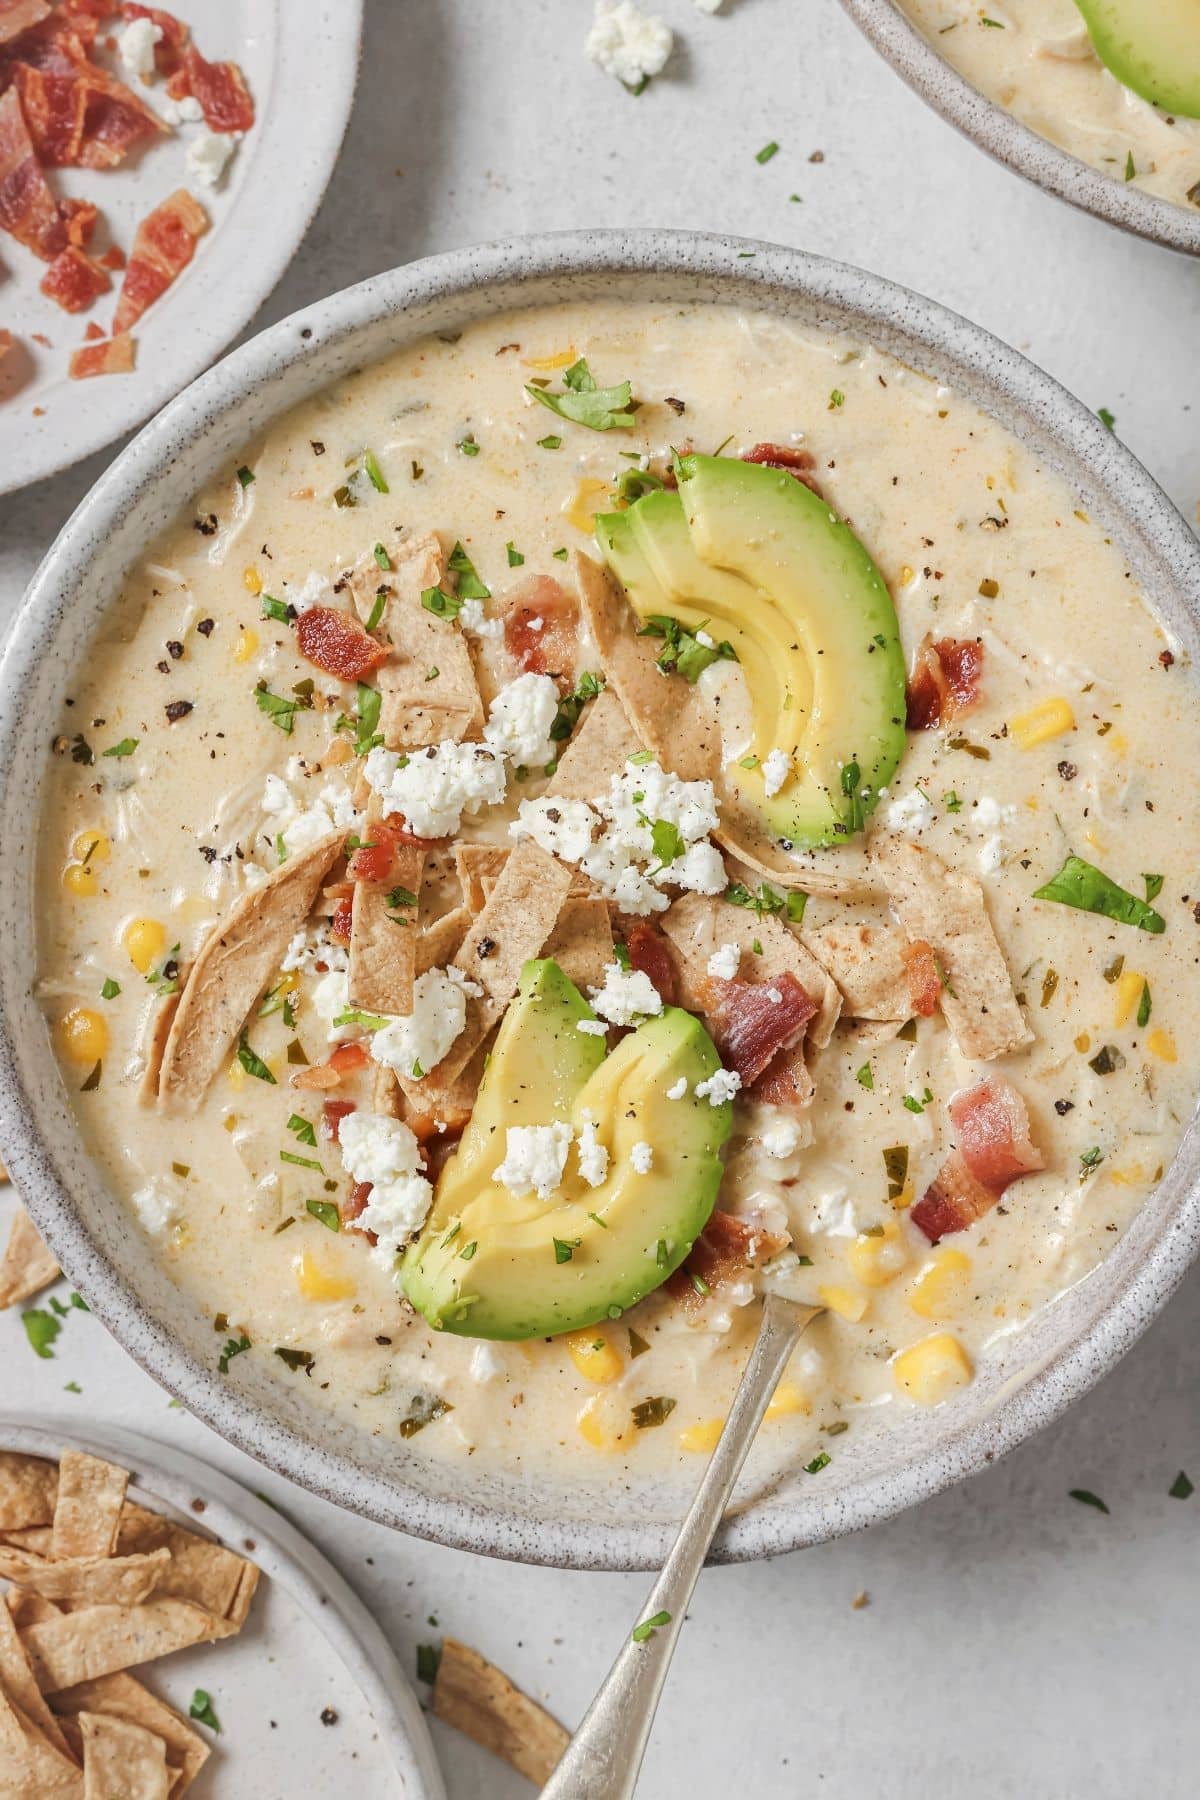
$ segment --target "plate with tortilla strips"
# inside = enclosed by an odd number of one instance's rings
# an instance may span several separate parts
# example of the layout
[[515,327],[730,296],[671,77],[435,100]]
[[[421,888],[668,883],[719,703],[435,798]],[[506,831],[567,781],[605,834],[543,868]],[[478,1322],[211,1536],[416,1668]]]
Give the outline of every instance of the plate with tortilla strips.
[[259,1792],[266,1770],[276,1791],[332,1796],[351,1756],[376,1793],[396,1792],[409,1800],[444,1800],[444,1790],[420,1708],[379,1628],[340,1576],[278,1513],[227,1478],[185,1455],[123,1431],[69,1442],[30,1423],[0,1428],[0,1626],[0,1792],[14,1800],[82,1800],[119,1793],[123,1800],[178,1800],[204,1773],[197,1793],[245,1792],[251,1769]]

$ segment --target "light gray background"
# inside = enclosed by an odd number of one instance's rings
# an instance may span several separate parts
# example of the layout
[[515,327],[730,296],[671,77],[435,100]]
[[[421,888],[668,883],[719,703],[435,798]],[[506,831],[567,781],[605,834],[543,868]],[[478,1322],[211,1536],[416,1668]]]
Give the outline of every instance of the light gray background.
[[[860,263],[947,302],[1023,349],[1089,403],[1113,410],[1121,433],[1192,520],[1200,493],[1200,265],[1131,240],[1040,195],[960,141],[889,73],[831,0],[732,0],[711,20],[685,0],[654,0],[681,37],[670,71],[634,100],[582,58],[592,0],[368,0],[364,74],[341,164],[306,243],[256,325],[391,264],[492,236],[550,227],[661,225],[744,232]],[[1200,1483],[1200,1341],[1194,1327],[1200,1280],[1194,1275],[1146,1339],[1087,1401],[996,1469],[879,1530],[770,1564],[708,1572],[684,1635],[641,1787],[645,1800],[721,1800],[733,1790],[780,1800],[970,1796],[972,1800],[1169,1800],[1197,1793],[1200,1728],[1195,1702],[1200,1494],[1181,1504],[1166,1493],[1180,1467]],[[52,1419],[109,1418],[196,1450],[271,1497],[318,1540],[375,1608],[406,1660],[443,1628],[482,1648],[571,1724],[578,1718],[638,1608],[645,1578],[554,1573],[501,1566],[397,1537],[344,1515],[265,1473],[176,1409],[85,1316],[72,1312],[52,1362],[34,1359],[16,1316],[0,1317],[0,1395]],[[6,623],[38,558],[107,458],[0,502],[0,606]],[[528,1786],[439,1727],[452,1800],[515,1800]],[[1069,1499],[1074,1486],[1103,1494],[1110,1517]],[[753,158],[769,138],[783,147],[765,167]],[[259,1800],[273,1795],[265,1763]]]

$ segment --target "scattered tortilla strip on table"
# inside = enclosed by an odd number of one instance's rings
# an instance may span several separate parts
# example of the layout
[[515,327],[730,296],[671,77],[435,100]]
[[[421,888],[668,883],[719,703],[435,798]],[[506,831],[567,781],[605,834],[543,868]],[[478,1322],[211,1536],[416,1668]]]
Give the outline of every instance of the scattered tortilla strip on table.
[[24,1208],[18,1207],[13,1217],[6,1249],[0,1267],[0,1309],[6,1308],[33,1296],[58,1278],[60,1270],[55,1258],[45,1245]]
[[0,1545],[0,1575],[46,1598],[78,1608],[103,1603],[134,1605],[147,1598],[155,1589],[171,1560],[167,1548],[129,1557],[107,1556],[55,1560],[10,1546]]
[[167,1766],[171,1776],[170,1800],[175,1800],[191,1785],[211,1753],[209,1746],[181,1715],[142,1685],[134,1676],[118,1672],[56,1692],[53,1706],[70,1737],[77,1715],[86,1712],[124,1720],[154,1734],[165,1743]]
[[1001,1056],[1031,1041],[1000,946],[988,916],[982,888],[974,878],[952,869],[931,852],[895,837],[881,837],[872,843],[873,859],[909,939],[930,943],[939,962],[944,984],[940,1006],[962,1053],[985,1061]]
[[111,1557],[115,1549],[123,1504],[129,1477],[127,1471],[84,1452],[66,1449],[60,1458],[58,1490],[53,1522],[51,1554],[55,1559]]
[[[807,1041],[818,1049],[828,1042],[841,1011],[842,1001],[835,982],[798,936],[776,917],[733,905],[719,898],[688,893],[675,901],[659,921],[682,961],[682,1003],[691,1009],[706,1010],[701,984],[708,978],[708,958],[725,943],[736,943],[742,953],[742,979],[765,983],[786,972],[791,973],[818,1008],[806,1032]],[[761,944],[761,954],[754,953],[754,943]]]
[[547,790],[548,796],[594,801],[596,796],[605,792],[611,776],[620,773],[631,756],[641,753],[644,747],[617,694],[606,687],[585,709],[581,722],[560,755],[557,768]]
[[435,533],[403,538],[396,534],[386,547],[392,567],[385,572],[370,558],[351,577],[351,593],[361,617],[369,617],[381,592],[387,596],[379,630],[393,645],[393,656],[378,669],[377,679],[382,698],[379,728],[387,747],[398,750],[416,748],[448,740],[459,742],[478,733],[483,723],[483,709],[467,639],[454,621],[437,615],[422,604],[422,593],[445,586],[447,571],[446,557]]
[[227,1622],[186,1601],[155,1596],[139,1606],[101,1605],[43,1620],[23,1628],[20,1634],[42,1693],[51,1694],[61,1688],[134,1666],[198,1643],[213,1641],[234,1634],[240,1625]]
[[570,1742],[570,1732],[481,1655],[453,1638],[445,1639],[433,1692],[433,1714],[505,1761],[539,1788],[545,1785]]
[[909,941],[903,931],[885,924],[827,925],[802,933],[803,940],[841,991],[846,1018],[904,1023],[913,1013],[912,994],[903,950]]
[[567,898],[554,927],[542,950],[544,956],[553,959],[571,982],[585,994],[590,986],[604,986],[604,968],[614,960],[613,939],[609,909],[606,901],[599,898]]
[[261,885],[243,894],[206,937],[192,966],[165,1046],[159,1088],[160,1102],[180,1101],[188,1110],[197,1106],[240,1032],[255,1001],[278,968],[294,935],[303,928],[328,872],[343,849],[345,834],[337,831],[281,865]]
[[84,1775],[84,1800],[113,1800],[116,1795],[123,1800],[168,1800],[170,1780],[164,1740],[139,1725],[105,1714],[82,1712],[78,1715],[82,1736]]
[[0,1531],[19,1530],[29,1527],[49,1525],[53,1522],[59,1478],[56,1465],[44,1459],[10,1451],[0,1451]]
[[399,844],[394,853],[391,873],[386,881],[357,880],[353,887],[348,992],[351,1006],[372,1014],[406,1015],[412,1011],[417,937],[415,907],[398,912],[389,909],[387,896],[399,886],[419,896],[427,853],[422,845]]

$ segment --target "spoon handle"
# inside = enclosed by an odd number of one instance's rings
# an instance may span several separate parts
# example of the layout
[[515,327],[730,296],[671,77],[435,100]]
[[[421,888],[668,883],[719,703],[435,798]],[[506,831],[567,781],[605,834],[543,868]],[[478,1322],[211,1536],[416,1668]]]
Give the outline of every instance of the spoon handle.
[[719,1441],[669,1555],[639,1617],[639,1625],[662,1614],[664,1620],[640,1640],[628,1639],[541,1795],[541,1800],[632,1800],[656,1709],[691,1595],[763,1415],[798,1337],[819,1309],[802,1309],[768,1295],[759,1332]]

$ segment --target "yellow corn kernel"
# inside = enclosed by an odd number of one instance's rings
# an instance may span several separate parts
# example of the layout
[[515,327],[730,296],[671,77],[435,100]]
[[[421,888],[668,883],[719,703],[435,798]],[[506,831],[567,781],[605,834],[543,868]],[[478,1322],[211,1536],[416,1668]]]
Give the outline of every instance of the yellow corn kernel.
[[231,1134],[236,1130],[239,1122],[238,1114],[231,1112],[226,1114],[223,1120],[224,1129]]
[[1082,1055],[1086,1053],[1090,1048],[1091,1039],[1088,1033],[1080,1033],[1073,1041],[1074,1047],[1077,1052]]
[[296,1279],[300,1293],[306,1298],[316,1301],[334,1301],[352,1297],[357,1289],[355,1281],[323,1265],[313,1253],[306,1249],[295,1262]]
[[103,1017],[91,1008],[78,1007],[70,1010],[60,1021],[58,1031],[63,1053],[72,1060],[81,1064],[92,1064],[104,1057],[108,1046],[108,1028]]
[[1058,696],[1043,701],[1009,721],[1009,732],[1021,748],[1029,749],[1075,729],[1075,719],[1070,702],[1064,697]]
[[1134,1187],[1142,1185],[1146,1180],[1146,1171],[1143,1165],[1135,1162],[1125,1167],[1118,1168],[1114,1167],[1109,1170],[1109,1180],[1121,1186]]
[[1139,1005],[1145,985],[1145,976],[1136,970],[1125,969],[1119,977],[1116,986],[1114,1025],[1120,1027],[1126,1025]]
[[89,866],[110,860],[112,852],[111,840],[103,833],[96,830],[86,830],[77,834],[71,846],[71,857]]
[[830,1311],[854,1323],[861,1321],[867,1309],[868,1297],[848,1287],[837,1284],[829,1284],[818,1287],[818,1298],[821,1304]]
[[807,1414],[811,1412],[811,1405],[807,1396],[792,1383],[785,1381],[780,1383],[764,1415],[766,1420],[798,1414]]
[[908,564],[902,566],[899,577],[900,585],[906,587],[912,583],[914,579],[914,569]]
[[1126,734],[1118,729],[1106,734],[1104,740],[1107,749],[1115,756],[1125,756],[1129,750],[1129,742]]
[[[577,1416],[576,1425],[579,1434],[592,1448],[605,1452],[614,1452],[623,1446],[633,1428],[631,1424],[627,1428],[616,1425],[611,1406],[606,1405],[607,1396],[597,1395],[587,1401]],[[623,1416],[628,1419],[627,1411]]]
[[248,565],[243,571],[243,582],[246,589],[252,596],[257,596],[262,592],[263,584],[262,579],[256,567]]
[[593,530],[595,515],[606,507],[609,484],[605,481],[593,478],[584,478],[579,481],[570,502],[562,508],[563,516],[583,534],[590,535]]
[[233,660],[241,665],[250,660],[259,648],[259,637],[257,632],[251,628],[244,628],[240,633],[236,641],[233,652]]
[[715,1448],[725,1424],[724,1418],[712,1418],[687,1427],[679,1433],[678,1444],[683,1451],[691,1453],[711,1453]]
[[955,1311],[966,1297],[968,1282],[972,1266],[971,1258],[961,1250],[943,1247],[935,1252],[917,1275],[909,1296],[910,1307],[921,1316],[935,1320]]
[[78,898],[93,897],[98,891],[98,876],[92,868],[81,863],[69,863],[63,871],[61,879],[65,890]]
[[620,1377],[623,1367],[621,1357],[608,1338],[600,1331],[593,1329],[566,1334],[565,1341],[571,1359],[577,1371],[584,1379],[597,1385],[607,1385]]
[[246,1071],[235,1055],[229,1064],[226,1072],[229,1083],[236,1090],[241,1090],[245,1085],[248,1078]]
[[848,1246],[847,1256],[852,1272],[861,1285],[872,1288],[885,1286],[901,1272],[907,1260],[898,1222],[892,1219],[885,1222],[881,1233],[860,1235]]
[[573,346],[543,358],[525,358],[525,366],[541,371],[551,371],[570,366],[578,360],[577,350]]
[[1146,1047],[1150,1054],[1165,1062],[1172,1063],[1177,1062],[1177,1050],[1173,1036],[1166,1028],[1157,1027],[1149,1033],[1146,1040]]
[[969,1358],[957,1338],[948,1333],[935,1333],[896,1355],[893,1361],[894,1377],[899,1388],[918,1404],[937,1405],[971,1380],[973,1371]]
[[148,974],[161,960],[166,947],[166,934],[164,926],[157,920],[146,917],[134,918],[125,928],[122,939],[125,950],[136,969],[143,974]]

